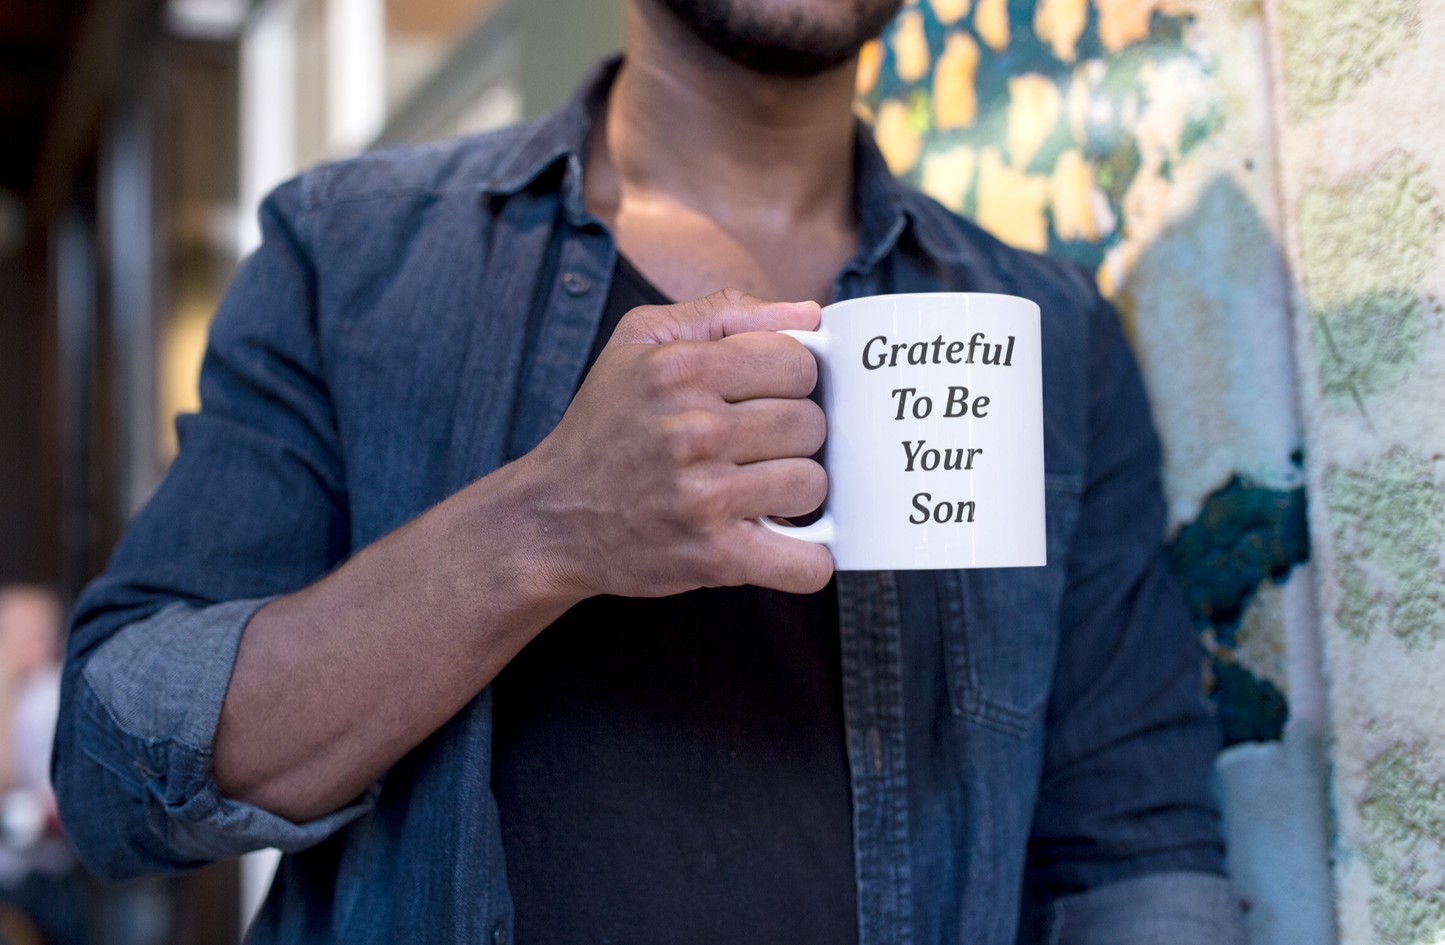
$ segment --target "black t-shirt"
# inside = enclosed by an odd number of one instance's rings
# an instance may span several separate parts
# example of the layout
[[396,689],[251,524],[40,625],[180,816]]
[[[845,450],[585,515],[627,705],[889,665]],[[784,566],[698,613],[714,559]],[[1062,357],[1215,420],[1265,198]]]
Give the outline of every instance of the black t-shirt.
[[[844,741],[836,596],[832,585],[816,595],[794,595],[753,587],[706,589],[657,600],[599,596],[578,604],[526,647],[496,679],[492,786],[497,800],[519,945],[597,945],[601,943],[728,942],[849,943],[857,940],[850,793]],[[623,315],[638,304],[667,304],[667,299],[619,255],[604,316],[588,362],[590,368]]]

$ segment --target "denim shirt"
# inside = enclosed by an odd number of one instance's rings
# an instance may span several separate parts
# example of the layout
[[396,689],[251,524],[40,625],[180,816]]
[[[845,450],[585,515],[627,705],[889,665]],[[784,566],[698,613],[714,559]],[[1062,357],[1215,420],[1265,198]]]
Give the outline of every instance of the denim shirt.
[[[242,266],[213,324],[201,380],[202,412],[179,419],[180,457],[74,612],[53,766],[63,823],[85,864],[104,877],[173,872],[271,845],[286,852],[251,942],[507,942],[513,920],[490,777],[491,690],[480,694],[345,809],[299,824],[218,794],[210,751],[242,629],[260,605],[318,580],[350,555],[541,442],[568,408],[600,317],[617,251],[609,230],[587,212],[581,183],[588,132],[617,64],[600,66],[567,106],[536,123],[427,146],[376,152],[309,172],[275,190],[261,210],[265,244]],[[1218,736],[1201,694],[1198,645],[1163,558],[1159,453],[1142,384],[1117,317],[1085,276],[1063,263],[1008,248],[939,205],[895,183],[865,131],[855,149],[859,251],[834,280],[834,300],[891,292],[966,291],[1024,295],[1042,307],[1048,566],[1039,568],[837,574],[860,943],[1066,941],[1158,941],[1235,941],[1239,916],[1223,887],[1217,812],[1205,787]]]

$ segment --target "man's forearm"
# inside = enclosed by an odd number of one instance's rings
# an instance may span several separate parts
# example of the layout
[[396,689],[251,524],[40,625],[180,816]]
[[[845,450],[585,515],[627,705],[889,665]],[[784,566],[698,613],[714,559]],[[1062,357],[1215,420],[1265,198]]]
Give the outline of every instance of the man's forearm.
[[585,594],[564,587],[548,562],[548,535],[529,512],[525,463],[504,467],[367,548],[322,581],[261,608],[245,628],[214,743],[214,773],[222,793],[301,823],[343,806],[471,700],[528,641]]
[[821,504],[827,479],[810,456],[821,447],[826,427],[820,409],[806,398],[816,382],[816,364],[806,348],[772,329],[817,325],[816,304],[765,303],[733,291],[694,302],[637,309],[625,317],[558,427],[533,452],[487,476],[380,541],[313,586],[268,604],[254,615],[243,633],[213,745],[213,772],[222,793],[298,822],[338,809],[462,708],[538,633],[580,599],[599,593],[655,597],[710,585],[756,583],[786,591],[811,592],[826,584],[833,565],[826,549],[769,532],[752,521],[760,515],[802,515]]

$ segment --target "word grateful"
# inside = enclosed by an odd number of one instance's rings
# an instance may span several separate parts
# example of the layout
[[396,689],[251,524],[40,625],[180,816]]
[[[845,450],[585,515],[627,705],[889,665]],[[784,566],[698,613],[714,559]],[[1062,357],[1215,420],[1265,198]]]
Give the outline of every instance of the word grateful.
[[[909,365],[941,364],[945,360],[950,364],[974,364],[976,350],[982,347],[982,364],[1010,367],[1016,336],[1008,336],[1006,353],[1003,344],[987,344],[983,331],[974,334],[966,345],[961,341],[948,342],[940,335],[933,342],[896,343],[890,344],[886,336],[880,335],[869,340],[862,351],[862,364],[868,370],[898,366],[900,351],[906,350],[906,360]],[[932,361],[929,360],[929,347],[932,347]],[[874,345],[880,345],[875,352]],[[967,356],[962,356],[966,348]]]

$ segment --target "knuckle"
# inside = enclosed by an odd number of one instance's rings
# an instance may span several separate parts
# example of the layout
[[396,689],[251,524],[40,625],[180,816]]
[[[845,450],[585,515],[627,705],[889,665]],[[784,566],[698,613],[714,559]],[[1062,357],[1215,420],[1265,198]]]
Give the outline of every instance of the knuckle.
[[720,519],[726,506],[724,491],[714,476],[700,472],[684,476],[679,482],[677,497],[679,512],[696,526],[706,526]]
[[619,322],[609,343],[637,343],[662,345],[685,336],[685,323],[693,312],[687,303],[664,305],[642,305],[629,310]]
[[667,317],[664,307],[652,305],[644,305],[632,308],[620,319],[608,345],[653,341],[660,333],[659,329],[666,323]]
[[619,326],[625,323],[634,324],[651,320],[657,317],[659,306],[648,304],[634,307],[627,312],[619,322]]
[[664,438],[667,455],[676,465],[685,465],[715,453],[717,438],[717,425],[712,416],[702,411],[690,411],[669,419],[665,427]]
[[649,393],[656,395],[668,394],[689,385],[697,374],[696,354],[693,346],[681,343],[666,343],[658,346],[647,358],[645,380]]

